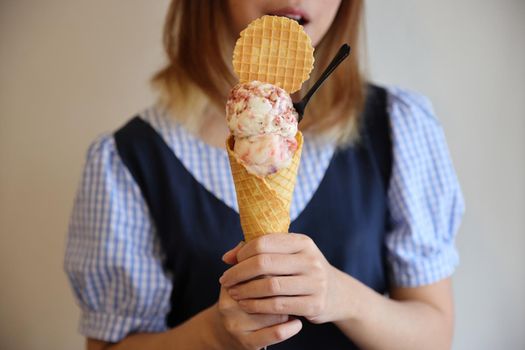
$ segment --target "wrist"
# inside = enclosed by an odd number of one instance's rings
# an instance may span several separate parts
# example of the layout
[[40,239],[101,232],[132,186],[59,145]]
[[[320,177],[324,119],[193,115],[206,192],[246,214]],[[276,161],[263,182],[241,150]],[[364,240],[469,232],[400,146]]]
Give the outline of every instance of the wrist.
[[207,326],[208,324],[207,331],[208,339],[204,341],[206,348],[219,350],[221,349],[230,348],[231,340],[226,330],[223,325],[221,317],[217,303],[206,310]]
[[333,300],[334,310],[332,322],[336,323],[339,322],[349,322],[356,321],[359,317],[361,307],[362,309],[361,292],[361,283],[351,276],[340,270],[334,267],[333,268],[333,273],[335,281],[336,298]]
[[198,349],[205,349],[218,350],[228,348],[225,339],[225,335],[224,331],[221,332],[222,323],[218,311],[217,304],[214,305],[202,311],[181,325],[170,330],[170,343],[173,349],[187,348]]

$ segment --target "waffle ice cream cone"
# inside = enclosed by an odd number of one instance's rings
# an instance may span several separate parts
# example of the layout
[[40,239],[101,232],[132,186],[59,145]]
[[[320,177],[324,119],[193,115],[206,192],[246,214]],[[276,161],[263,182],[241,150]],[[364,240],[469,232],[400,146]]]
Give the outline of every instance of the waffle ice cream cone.
[[241,83],[257,80],[279,86],[291,94],[299,90],[303,82],[308,79],[314,63],[313,50],[310,37],[305,33],[303,28],[295,21],[285,17],[275,16],[263,16],[253,22],[241,32],[233,53],[233,67]]
[[238,202],[241,225],[246,242],[265,234],[277,232],[281,233],[288,232],[290,221],[290,206],[295,185],[303,144],[303,136],[299,131],[296,135],[298,147],[293,157],[290,166],[268,176],[262,177],[249,173],[233,152],[234,139],[232,135],[227,141],[227,149]]
[[[233,58],[233,66],[240,82],[231,92],[227,105],[227,118],[232,135],[228,139],[226,144],[239,207],[240,220],[246,242],[265,234],[288,232],[290,221],[290,207],[297,176],[303,144],[303,136],[297,129],[298,118],[289,95],[300,89],[303,82],[308,79],[314,63],[313,50],[310,38],[297,22],[286,17],[272,16],[263,16],[249,24],[240,34],[234,49]],[[266,142],[271,139],[278,142]]]

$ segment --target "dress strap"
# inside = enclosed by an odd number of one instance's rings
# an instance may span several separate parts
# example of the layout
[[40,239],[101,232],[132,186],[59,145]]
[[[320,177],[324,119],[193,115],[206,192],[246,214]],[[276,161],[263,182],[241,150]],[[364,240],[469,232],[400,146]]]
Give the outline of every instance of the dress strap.
[[379,168],[382,177],[385,193],[388,189],[392,170],[392,149],[391,130],[387,106],[388,94],[386,89],[373,85],[369,85],[367,92],[367,96],[364,113],[364,124],[365,136],[369,139],[375,159]]
[[[170,217],[173,206],[167,205],[172,203],[170,188],[174,181],[173,174],[181,173],[174,169],[179,163],[171,150],[154,128],[148,123],[138,116],[136,116],[114,134],[117,151],[123,162],[140,188],[159,233],[168,232],[173,232],[178,228],[173,226]],[[171,236],[161,234],[160,236],[163,246],[170,245]],[[171,266],[170,256],[165,256],[164,264]]]

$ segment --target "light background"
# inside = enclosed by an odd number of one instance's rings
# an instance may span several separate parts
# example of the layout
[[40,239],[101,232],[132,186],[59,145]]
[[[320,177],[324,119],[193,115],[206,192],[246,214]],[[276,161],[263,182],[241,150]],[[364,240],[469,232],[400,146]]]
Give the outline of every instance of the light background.
[[[83,340],[76,332],[78,312],[62,269],[64,242],[68,218],[87,146],[100,132],[113,130],[136,112],[152,103],[154,97],[148,85],[149,76],[163,61],[160,40],[162,22],[168,1],[115,0],[111,1],[47,0],[0,0],[0,349],[82,349]],[[455,349],[525,349],[525,118],[525,0],[395,0],[368,0],[369,69],[376,81],[399,85],[423,92],[432,99],[446,132],[452,156],[466,197],[467,213],[458,238],[462,262],[454,278],[457,309]]]

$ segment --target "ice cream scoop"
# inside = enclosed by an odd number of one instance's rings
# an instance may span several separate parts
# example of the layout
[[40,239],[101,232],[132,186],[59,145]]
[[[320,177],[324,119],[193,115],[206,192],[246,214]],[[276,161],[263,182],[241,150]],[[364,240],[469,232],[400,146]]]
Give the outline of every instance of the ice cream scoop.
[[294,138],[287,138],[274,134],[268,134],[256,136],[246,137],[238,139],[235,142],[233,151],[248,169],[253,173],[263,176],[274,173],[281,169],[289,166],[291,162],[294,153],[297,149],[297,140]]
[[252,81],[236,85],[232,90],[226,105],[226,118],[231,134],[235,137],[234,153],[250,173],[263,177],[272,174],[289,165],[297,146],[295,136],[297,132],[297,124],[298,116],[293,107],[292,101],[288,93],[278,86],[257,81]]
[[288,93],[278,86],[257,81],[253,81],[246,83],[237,85],[231,90],[229,98],[226,105],[226,117],[230,131],[236,137],[243,137],[267,134],[276,134],[286,137],[294,137],[297,131],[297,114],[294,109],[292,101]]

